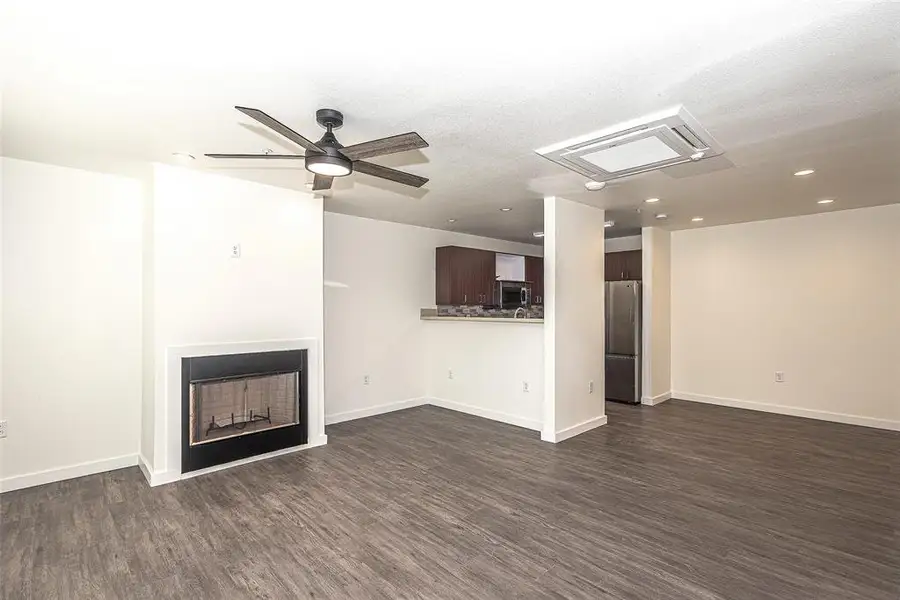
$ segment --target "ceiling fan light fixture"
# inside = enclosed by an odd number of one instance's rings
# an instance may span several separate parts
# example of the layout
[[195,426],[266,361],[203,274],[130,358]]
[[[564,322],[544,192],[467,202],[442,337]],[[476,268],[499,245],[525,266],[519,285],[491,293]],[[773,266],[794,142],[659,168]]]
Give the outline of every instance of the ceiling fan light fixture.
[[304,160],[305,168],[316,175],[311,188],[314,192],[330,189],[334,178],[347,176],[356,171],[367,175],[418,188],[428,182],[428,178],[369,162],[364,159],[429,147],[427,142],[416,132],[409,132],[347,146],[341,145],[332,132],[343,125],[343,113],[334,109],[321,109],[316,111],[316,122],[327,131],[318,142],[313,142],[259,109],[235,105],[236,110],[258,122],[272,132],[279,135],[304,148],[307,154],[275,154],[269,149],[264,149],[262,154],[208,153],[204,156],[220,159]]
[[346,176],[352,173],[352,162],[340,156],[324,155],[308,155],[305,160],[305,168],[311,172],[320,175],[332,177],[341,177]]

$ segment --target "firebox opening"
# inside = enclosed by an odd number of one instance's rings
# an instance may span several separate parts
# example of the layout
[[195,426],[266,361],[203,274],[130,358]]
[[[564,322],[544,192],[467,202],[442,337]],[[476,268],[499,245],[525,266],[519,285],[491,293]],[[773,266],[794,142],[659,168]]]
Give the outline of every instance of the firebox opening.
[[190,416],[191,446],[281,427],[299,424],[299,389],[300,371],[282,373],[271,373],[233,377],[226,377],[192,382],[190,386]]

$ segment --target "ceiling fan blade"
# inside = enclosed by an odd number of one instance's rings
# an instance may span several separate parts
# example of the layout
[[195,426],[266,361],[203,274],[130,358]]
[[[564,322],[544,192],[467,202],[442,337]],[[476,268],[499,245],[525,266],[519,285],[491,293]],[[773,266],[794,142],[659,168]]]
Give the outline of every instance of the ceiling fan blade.
[[314,178],[312,189],[314,191],[330,189],[333,181],[333,177],[316,174]]
[[268,154],[232,154],[210,153],[203,155],[210,158],[239,159],[304,159],[306,156],[298,155]]
[[341,148],[340,152],[352,161],[401,152],[415,149],[428,147],[428,143],[415,131],[370,141]]
[[323,153],[324,151],[309,140],[259,109],[235,106],[236,109],[283,136],[308,150],[316,152]]
[[393,181],[418,188],[428,182],[427,178],[372,163],[364,161],[353,161],[353,167],[354,171]]

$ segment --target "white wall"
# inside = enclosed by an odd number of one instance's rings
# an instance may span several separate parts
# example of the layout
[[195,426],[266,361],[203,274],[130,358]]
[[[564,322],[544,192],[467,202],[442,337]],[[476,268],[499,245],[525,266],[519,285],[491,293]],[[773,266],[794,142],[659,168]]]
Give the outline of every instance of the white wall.
[[[544,360],[545,376],[544,411],[542,439],[554,442],[562,440],[605,423],[604,324],[604,210],[559,198],[551,197],[544,200],[545,301]],[[590,381],[594,382],[593,392],[588,391]]]
[[[325,212],[325,280],[344,284],[349,287],[327,287],[325,291],[326,379],[326,413],[328,422],[336,422],[402,407],[427,395],[425,323],[420,320],[420,309],[435,305],[435,247],[457,245],[519,254],[542,255],[542,247]],[[363,384],[365,374],[370,376],[370,385]]]
[[[153,286],[144,301],[152,303],[155,384],[153,397],[154,411],[154,451],[142,448],[145,458],[152,460],[153,472],[180,471],[180,464],[173,464],[172,425],[165,407],[172,402],[168,395],[166,351],[177,346],[239,343],[306,338],[319,339],[318,356],[323,354],[323,211],[321,198],[306,193],[185,169],[155,165],[153,176],[153,231],[152,250]],[[321,386],[315,386],[322,378],[311,381],[309,415],[311,440],[322,434],[323,423],[321,406],[324,396]],[[241,244],[241,258],[231,258],[232,245]]]
[[[157,383],[155,344],[155,318],[154,221],[154,179],[152,167],[148,167],[142,180],[142,358],[141,430],[141,438],[139,444],[141,459],[146,466],[153,467],[155,456],[155,436],[157,432],[155,412],[155,391]],[[160,380],[159,385],[164,385]]]
[[[3,250],[4,246],[3,239],[3,222],[4,202],[3,200],[5,189],[3,182],[3,174],[5,167],[5,160],[0,156],[0,419],[4,419],[3,388],[3,290]],[[0,482],[3,479],[5,459],[5,443],[0,440]],[[0,118],[0,140],[2,140],[2,118]],[[2,103],[2,94],[0,94],[0,103]]]
[[544,374],[543,369],[543,325],[539,323],[493,323],[475,322],[453,322],[431,321],[425,323],[427,395],[430,403],[452,409],[539,431],[542,423]]
[[[879,207],[676,232],[672,236],[672,364],[673,396],[896,429],[900,428],[900,276],[900,204]],[[785,372],[785,383],[774,383],[774,371]]]
[[636,236],[631,236],[615,238],[607,238],[605,241],[605,252],[615,252],[637,250],[642,249],[642,235],[634,235]]
[[671,233],[659,228],[646,227],[642,231],[642,361],[642,403],[653,405],[671,398]]
[[9,489],[81,474],[90,470],[84,463],[110,467],[134,464],[138,450],[141,385],[141,192],[139,183],[125,178],[4,158],[2,162],[3,173],[2,272],[3,276],[2,369],[3,419],[8,419],[9,435],[3,440],[2,487]]

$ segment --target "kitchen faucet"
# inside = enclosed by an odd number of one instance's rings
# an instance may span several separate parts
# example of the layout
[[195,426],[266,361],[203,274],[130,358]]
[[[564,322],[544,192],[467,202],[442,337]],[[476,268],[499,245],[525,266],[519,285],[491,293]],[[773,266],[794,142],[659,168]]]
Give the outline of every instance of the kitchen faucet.
[[523,307],[519,307],[515,310],[513,319],[517,319],[519,314],[519,311],[522,311],[523,317],[523,318],[527,318],[527,310]]

